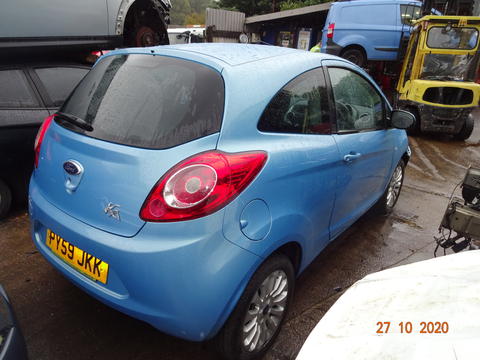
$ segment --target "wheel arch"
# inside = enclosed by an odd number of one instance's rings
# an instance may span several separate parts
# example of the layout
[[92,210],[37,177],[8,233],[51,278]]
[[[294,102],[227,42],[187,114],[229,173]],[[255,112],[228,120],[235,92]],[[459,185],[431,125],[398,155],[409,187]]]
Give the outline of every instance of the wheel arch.
[[341,56],[347,51],[351,49],[357,49],[361,51],[364,55],[366,60],[368,61],[368,57],[366,49],[361,45],[359,44],[351,44],[342,48],[342,52],[341,50],[340,55]]
[[299,271],[301,267],[302,259],[302,248],[299,242],[291,241],[282,245],[274,251],[273,251],[269,257],[278,254],[282,254],[288,257],[294,266],[295,272],[298,276]]
[[162,6],[159,0],[122,0],[120,5],[118,11],[115,23],[115,34],[124,36],[126,27],[137,9],[141,9],[152,10],[157,14],[159,19],[164,25],[166,32],[167,26],[167,22],[164,20],[169,20],[168,15],[165,19],[165,15],[166,10]]

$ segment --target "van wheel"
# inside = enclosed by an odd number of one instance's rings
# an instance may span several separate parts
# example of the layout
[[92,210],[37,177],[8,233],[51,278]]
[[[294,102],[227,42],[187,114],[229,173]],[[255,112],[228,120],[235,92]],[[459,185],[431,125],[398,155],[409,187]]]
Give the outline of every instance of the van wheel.
[[464,125],[458,134],[454,135],[455,140],[463,141],[469,138],[471,135],[474,129],[474,121],[473,116],[470,114],[466,117]]
[[360,49],[358,48],[347,48],[340,56],[345,59],[361,67],[365,66],[367,61],[365,53]]
[[402,187],[404,178],[405,164],[404,160],[400,160],[395,169],[388,184],[387,188],[382,196],[375,205],[374,208],[375,212],[379,214],[386,215],[390,214],[398,200]]
[[12,200],[12,196],[10,188],[8,187],[4,181],[0,179],[0,219],[3,219],[7,214],[8,213],[11,206]]
[[284,254],[275,254],[262,264],[252,277],[231,315],[220,332],[213,341],[217,351],[225,358],[231,360],[248,360],[261,357],[272,345],[282,325],[293,297],[295,277],[294,267],[289,259]]

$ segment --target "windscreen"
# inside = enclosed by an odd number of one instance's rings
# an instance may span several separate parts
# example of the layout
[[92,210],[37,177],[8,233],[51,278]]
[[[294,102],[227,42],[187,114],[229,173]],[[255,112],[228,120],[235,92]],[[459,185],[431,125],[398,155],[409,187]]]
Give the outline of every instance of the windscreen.
[[447,54],[440,54],[430,53],[425,55],[422,71],[420,78],[426,80],[455,81],[475,81],[476,73],[476,69],[478,68],[479,58],[480,58],[478,54],[474,55],[465,54],[461,55]]
[[435,26],[430,29],[428,33],[427,44],[428,48],[445,49],[471,50],[476,47],[478,40],[478,31],[474,28],[459,28],[444,26],[446,27],[439,27]]
[[187,142],[220,131],[224,102],[224,85],[221,75],[216,71],[206,66],[194,62],[171,57],[140,54],[109,56],[98,62],[67,99],[60,111],[67,116],[71,116],[90,125],[86,130],[60,117],[55,120],[62,126],[91,137],[126,145],[155,149],[163,149],[179,145]]

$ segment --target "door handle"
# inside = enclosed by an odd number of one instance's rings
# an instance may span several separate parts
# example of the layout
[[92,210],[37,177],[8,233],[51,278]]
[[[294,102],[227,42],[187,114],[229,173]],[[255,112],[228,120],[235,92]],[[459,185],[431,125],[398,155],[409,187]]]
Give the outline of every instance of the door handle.
[[349,163],[361,157],[362,155],[361,153],[351,152],[350,153],[344,156],[343,160],[347,163]]

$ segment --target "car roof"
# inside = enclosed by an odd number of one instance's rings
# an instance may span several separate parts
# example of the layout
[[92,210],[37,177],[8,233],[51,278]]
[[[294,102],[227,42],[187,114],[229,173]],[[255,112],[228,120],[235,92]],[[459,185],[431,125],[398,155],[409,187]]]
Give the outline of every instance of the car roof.
[[283,47],[264,45],[249,44],[229,43],[196,43],[194,44],[184,44],[160,46],[145,48],[137,48],[123,49],[110,52],[104,56],[134,53],[156,54],[161,55],[174,56],[206,63],[210,65],[214,63],[216,68],[232,67],[259,61],[269,60],[274,62],[278,57],[293,56],[298,59],[314,56],[324,59],[332,57],[326,54],[312,53],[306,51]]

